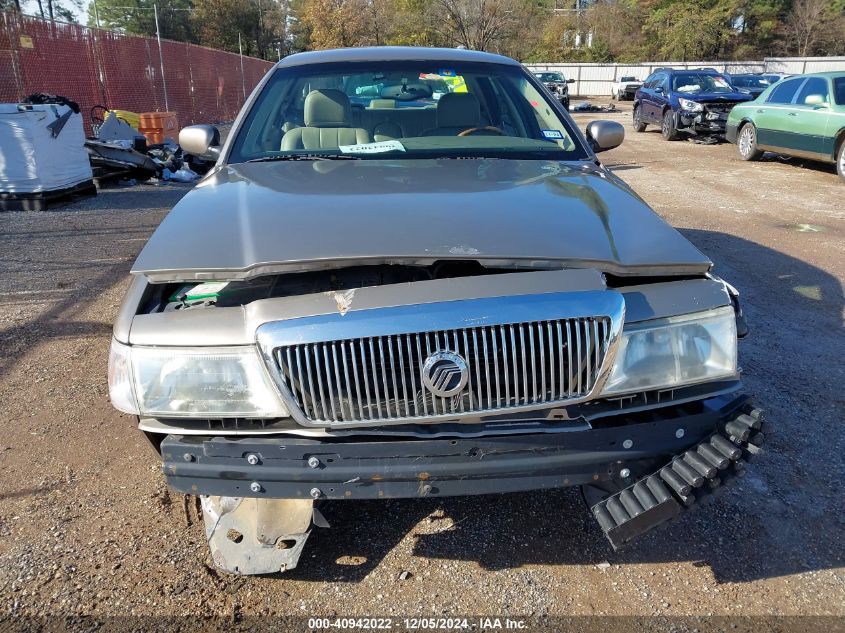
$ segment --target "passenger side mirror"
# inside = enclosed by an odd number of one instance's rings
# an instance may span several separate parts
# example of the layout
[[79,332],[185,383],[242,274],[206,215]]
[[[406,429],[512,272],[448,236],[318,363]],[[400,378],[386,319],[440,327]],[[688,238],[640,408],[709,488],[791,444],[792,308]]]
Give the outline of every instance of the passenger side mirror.
[[807,105],[817,107],[829,107],[827,102],[823,95],[817,94],[809,94],[805,99],[804,103]]
[[592,150],[596,153],[612,149],[621,145],[624,139],[624,127],[618,122],[606,120],[597,120],[589,123],[585,130],[585,134]]
[[575,80],[571,78],[570,78],[566,80],[567,85],[568,84],[574,84],[575,82]]
[[180,130],[179,139],[179,144],[186,153],[203,158],[216,160],[220,154],[220,137],[219,130],[214,126],[205,124],[188,126]]

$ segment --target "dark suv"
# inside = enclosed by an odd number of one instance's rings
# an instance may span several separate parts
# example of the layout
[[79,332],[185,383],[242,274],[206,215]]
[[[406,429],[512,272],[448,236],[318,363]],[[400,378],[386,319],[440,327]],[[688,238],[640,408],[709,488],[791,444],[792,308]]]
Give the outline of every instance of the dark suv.
[[648,124],[659,124],[665,140],[675,140],[683,133],[703,135],[724,135],[727,117],[735,104],[752,100],[751,96],[736,89],[725,75],[711,69],[682,70],[667,68],[657,70],[649,76],[636,94],[633,108],[633,123],[635,131],[644,132]]
[[570,99],[568,85],[574,83],[574,79],[566,79],[560,72],[536,72],[535,75],[543,84],[560,102],[565,110],[569,110]]

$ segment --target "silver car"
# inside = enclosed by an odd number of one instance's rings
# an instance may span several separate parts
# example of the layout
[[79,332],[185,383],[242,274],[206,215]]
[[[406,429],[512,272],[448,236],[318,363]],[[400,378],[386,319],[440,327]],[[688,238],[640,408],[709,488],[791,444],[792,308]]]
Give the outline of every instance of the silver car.
[[593,121],[583,134],[540,82],[516,61],[496,55],[453,49],[362,48],[297,54],[280,61],[253,92],[222,148],[214,127],[190,126],[179,137],[185,151],[217,159],[216,167],[166,216],[131,268],[133,279],[115,324],[108,372],[113,406],[133,416],[162,459],[164,476],[172,489],[200,497],[213,559],[222,570],[246,575],[294,568],[313,526],[326,524],[319,511],[321,502],[518,492],[582,485],[590,511],[613,546],[618,548],[733,480],[762,441],[762,415],[741,388],[736,342],[746,331],[735,289],[714,275],[712,263],[600,163],[595,154],[621,144],[624,130],[615,122]]

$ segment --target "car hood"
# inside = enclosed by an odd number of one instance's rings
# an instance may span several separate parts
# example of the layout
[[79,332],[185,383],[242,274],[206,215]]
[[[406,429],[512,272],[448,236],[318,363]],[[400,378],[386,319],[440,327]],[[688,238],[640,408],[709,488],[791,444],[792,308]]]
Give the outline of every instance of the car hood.
[[718,93],[714,92],[708,93],[689,93],[677,92],[676,95],[680,98],[684,98],[692,101],[701,102],[717,102],[738,103],[751,100],[753,98],[748,94],[739,92],[735,93]]
[[261,162],[222,166],[210,174],[167,215],[141,252],[131,271],[155,282],[217,279],[234,280],[270,273],[384,263],[427,264],[447,259],[476,260],[490,267],[535,268],[588,267],[619,275],[684,275],[705,273],[712,266],[709,260],[665,222],[615,176],[587,160],[572,163],[538,160],[469,159],[378,160]]

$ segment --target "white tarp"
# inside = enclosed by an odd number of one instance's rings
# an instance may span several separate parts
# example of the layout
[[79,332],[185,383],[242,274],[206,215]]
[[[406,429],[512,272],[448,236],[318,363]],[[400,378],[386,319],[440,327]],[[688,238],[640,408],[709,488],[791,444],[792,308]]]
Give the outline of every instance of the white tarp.
[[52,138],[48,126],[70,110],[68,106],[53,104],[23,105],[15,104],[0,104],[0,193],[37,193],[66,189],[93,178],[91,167],[84,145],[85,140],[81,114],[72,114],[56,137]]

